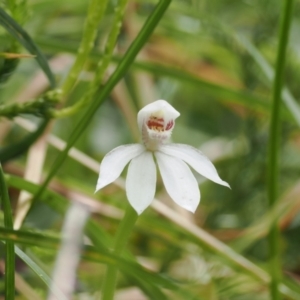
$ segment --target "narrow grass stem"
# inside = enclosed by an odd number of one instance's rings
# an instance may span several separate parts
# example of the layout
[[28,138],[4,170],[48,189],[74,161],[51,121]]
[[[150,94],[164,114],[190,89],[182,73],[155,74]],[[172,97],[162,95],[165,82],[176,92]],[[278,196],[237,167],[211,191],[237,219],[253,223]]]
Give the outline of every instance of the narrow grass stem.
[[0,116],[2,117],[12,118],[22,114],[27,114],[39,116],[44,116],[48,117],[50,113],[51,106],[54,106],[55,102],[52,103],[48,102],[48,100],[44,98],[40,98],[34,100],[23,103],[15,102],[17,103],[9,103],[1,105],[0,106]]
[[[6,241],[5,250],[6,250],[5,265],[5,300],[13,300],[15,297],[15,259],[14,242],[10,241]],[[8,192],[1,165],[0,163],[0,198],[4,212],[4,224],[7,229],[13,229],[13,223],[12,214]]]
[[[274,82],[273,83],[273,89],[272,98],[273,100],[270,126],[269,133],[268,158],[268,192],[269,206],[271,209],[276,202],[278,195],[279,160],[280,137],[281,133],[280,114],[281,99],[282,95],[283,77],[285,62],[286,51],[292,14],[293,0],[285,0],[281,18],[279,38],[279,43],[278,47]],[[282,275],[280,258],[279,239],[280,238],[279,233],[278,225],[275,220],[270,229],[268,240],[269,240],[269,248],[270,270],[271,277],[270,290],[271,300],[277,300],[281,299],[279,288]]]
[[[129,204],[125,215],[117,231],[113,252],[114,255],[121,255],[126,246],[128,239],[136,221],[138,217],[137,213],[133,209]],[[106,275],[104,279],[102,293],[102,300],[113,300],[116,285],[118,269],[118,265],[109,265],[107,269]]]
[[97,69],[95,73],[95,77],[91,83],[88,91],[80,100],[70,107],[65,108],[61,110],[54,112],[54,117],[59,118],[66,117],[74,114],[78,112],[88,104],[92,99],[94,95],[97,91],[102,82],[105,72],[111,60],[112,56],[120,30],[124,13],[128,0],[120,0],[115,10],[115,14],[113,23],[112,28],[108,36],[103,57],[99,61]]
[[76,59],[62,87],[62,99],[70,92],[74,85],[80,73],[87,58],[89,53],[94,45],[94,41],[96,36],[98,25],[105,11],[107,4],[108,0],[91,0],[89,5],[87,18],[84,27],[81,43],[78,50],[77,54]]

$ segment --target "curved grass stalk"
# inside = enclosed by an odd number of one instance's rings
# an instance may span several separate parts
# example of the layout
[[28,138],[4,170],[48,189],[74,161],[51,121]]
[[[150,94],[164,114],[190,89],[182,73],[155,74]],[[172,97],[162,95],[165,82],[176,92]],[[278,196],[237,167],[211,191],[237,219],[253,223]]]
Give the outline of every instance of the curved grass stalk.
[[[248,52],[253,58],[259,66],[267,78],[270,82],[273,80],[274,76],[274,71],[273,69],[259,51],[252,43],[243,36],[241,36],[237,35],[237,39],[245,48]],[[292,116],[298,125],[299,127],[300,125],[300,107],[299,105],[290,91],[287,87],[284,87],[283,90],[282,96],[282,100]]]
[[92,48],[94,45],[94,41],[96,36],[97,30],[98,25],[105,11],[108,1],[109,0],[91,0],[89,5],[87,18],[84,27],[82,38],[77,54],[76,59],[65,81],[62,86],[62,99],[69,93],[74,86],[75,83]]
[[[277,200],[278,196],[279,161],[280,137],[281,133],[280,110],[282,94],[283,78],[285,63],[286,50],[288,41],[289,32],[292,16],[293,0],[285,0],[281,19],[280,30],[275,73],[275,77],[273,83],[273,91],[272,96],[273,100],[271,118],[269,133],[268,158],[268,184],[267,184],[269,204],[270,209],[273,207]],[[280,245],[279,241],[280,235],[277,220],[275,220],[271,228],[269,234],[269,248],[270,270],[271,278],[270,289],[271,299],[276,300],[282,299],[279,288],[282,277],[280,254]]]
[[[138,217],[137,213],[133,209],[129,204],[125,215],[118,229],[116,236],[113,253],[115,255],[121,255],[125,248],[129,237],[135,223]],[[113,300],[116,285],[118,269],[118,265],[109,265],[107,271],[103,284],[102,293],[102,300]]]
[[[5,262],[5,299],[10,300],[14,300],[15,294],[15,259],[14,242],[10,241],[6,241],[5,249],[6,253]],[[4,223],[5,227],[9,229],[13,229],[13,221],[12,214],[8,192],[1,165],[0,163],[0,200],[1,200],[4,212]]]
[[[24,252],[19,248],[16,245],[15,247],[15,252],[20,259],[24,261],[37,275],[38,273],[39,278],[50,288],[52,282],[50,277],[39,265]],[[52,286],[52,292],[58,297],[56,298],[60,300],[64,300],[66,299],[63,295],[62,293],[57,286],[53,285]],[[19,232],[21,231],[16,231]]]
[[111,60],[113,52],[120,30],[121,26],[121,22],[128,0],[120,0],[115,10],[115,14],[113,23],[112,28],[109,34],[104,53],[103,57],[100,60],[93,80],[90,85],[89,89],[85,95],[76,103],[73,106],[65,108],[59,111],[54,112],[54,117],[66,117],[72,115],[76,113],[86,106],[92,99],[92,98],[97,91],[99,86],[100,86],[103,79],[104,74]]

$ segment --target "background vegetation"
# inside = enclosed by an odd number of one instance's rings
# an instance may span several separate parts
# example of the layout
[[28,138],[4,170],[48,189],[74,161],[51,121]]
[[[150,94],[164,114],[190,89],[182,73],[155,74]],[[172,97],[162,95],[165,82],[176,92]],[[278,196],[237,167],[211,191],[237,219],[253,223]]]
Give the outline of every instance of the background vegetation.
[[[284,1],[245,0],[241,1],[190,0],[130,1],[28,0],[1,0],[0,5],[0,159],[5,174],[1,178],[0,193],[2,206],[0,234],[1,269],[0,290],[3,299],[17,299],[46,299],[56,258],[60,248],[62,227],[71,203],[83,203],[91,213],[85,228],[83,249],[76,275],[73,299],[99,299],[107,264],[116,264],[120,271],[114,299],[212,299],[249,300],[280,299],[269,293],[270,271],[270,248],[267,236],[271,225],[278,221],[280,234],[274,237],[279,250],[281,275],[279,287],[282,299],[300,299],[300,180],[300,106],[300,59],[299,55],[300,3],[295,1],[287,51],[280,120],[280,142],[273,151],[279,151],[279,173],[277,202],[269,206],[267,190],[269,131],[274,93],[272,89],[278,48],[281,42],[278,35]],[[198,177],[201,190],[201,203],[194,215],[182,210],[168,198],[160,178],[157,187],[157,201],[140,216],[131,235],[124,256],[110,253],[115,234],[128,202],[120,180],[94,195],[99,164],[106,153],[118,145],[140,141],[135,116],[140,108],[156,99],[166,99],[181,113],[173,133],[173,141],[198,147],[213,161],[222,179],[232,185],[230,190]]]

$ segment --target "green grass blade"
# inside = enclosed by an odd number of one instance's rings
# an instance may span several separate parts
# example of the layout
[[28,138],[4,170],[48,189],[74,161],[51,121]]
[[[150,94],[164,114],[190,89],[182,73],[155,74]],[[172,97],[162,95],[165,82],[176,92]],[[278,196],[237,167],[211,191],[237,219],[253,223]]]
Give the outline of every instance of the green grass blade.
[[[9,300],[13,300],[15,296],[15,260],[14,243],[11,241],[6,241],[5,273],[5,299]],[[11,229],[13,228],[13,222],[11,208],[10,201],[7,188],[2,168],[0,163],[0,197],[2,205],[4,212],[4,224],[6,228]]]
[[273,207],[273,208],[256,220],[250,225],[242,231],[242,234],[232,241],[230,243],[231,247],[232,247],[237,251],[241,253],[245,253],[247,249],[259,240],[265,237],[267,234],[271,224],[278,219],[280,223],[285,218],[294,210],[296,206],[298,201],[297,197],[289,197],[289,193],[294,192],[295,186],[288,191],[288,192],[283,194]]
[[[267,61],[256,47],[244,36],[239,36],[238,34],[237,38],[238,40],[244,47],[252,57],[261,69],[269,81],[272,82],[272,81],[274,77],[274,71],[270,64]],[[298,125],[300,126],[300,107],[296,100],[291,93],[287,87],[283,88],[282,99],[289,111]]]
[[55,88],[56,85],[54,76],[51,70],[45,57],[38,47],[33,41],[26,31],[12,18],[0,7],[0,24],[17,40],[28,50],[31,54],[36,56],[36,59],[41,68],[44,72],[48,79],[50,83],[51,88]]
[[93,48],[97,32],[99,22],[102,18],[107,6],[108,0],[89,0],[89,5],[87,17],[84,26],[83,34],[82,39],[77,52],[75,61],[71,69],[68,74],[68,75],[61,88],[62,92],[62,99],[70,92],[74,85],[79,75],[88,56],[91,49]]
[[39,247],[51,249],[55,251],[58,249],[60,241],[58,237],[51,235],[37,232],[33,232],[22,230],[20,230],[16,231],[12,229],[8,229],[4,227],[0,227],[0,236],[1,240],[7,241],[11,241],[15,243],[21,244],[25,246],[33,246],[38,245]]
[[[287,47],[290,27],[292,18],[293,4],[293,0],[285,0],[281,18],[279,39],[279,43],[277,51],[276,69],[275,76],[273,83],[273,91],[272,96],[273,100],[271,118],[269,132],[267,176],[268,180],[267,186],[269,205],[270,209],[272,209],[278,199],[279,173],[279,160],[280,142],[281,130],[280,113],[283,81],[283,77],[285,66],[286,49]],[[272,279],[270,285],[270,294],[273,300],[278,300],[282,299],[279,289],[279,286],[282,279],[282,272],[280,246],[280,234],[277,220],[274,221],[270,230],[268,239],[269,243],[270,274]]]
[[[127,207],[125,215],[119,225],[116,234],[113,252],[116,255],[122,255],[128,241],[129,237],[138,218],[136,211],[132,208],[130,204],[127,204]],[[118,270],[118,265],[113,266],[108,266],[106,273],[102,286],[102,296],[103,300],[110,300],[114,298],[115,291],[116,287]]]
[[65,300],[67,299],[58,288],[54,286],[50,277],[40,266],[36,263],[24,252],[19,248],[16,245],[15,248],[15,252],[19,258],[20,258],[33,270],[46,285],[48,288],[52,288],[58,300]]

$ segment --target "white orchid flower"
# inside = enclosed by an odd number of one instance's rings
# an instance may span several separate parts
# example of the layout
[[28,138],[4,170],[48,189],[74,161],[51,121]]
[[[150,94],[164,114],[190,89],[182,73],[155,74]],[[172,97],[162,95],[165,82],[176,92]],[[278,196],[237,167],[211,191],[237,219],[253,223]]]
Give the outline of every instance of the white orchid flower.
[[132,144],[119,146],[108,153],[104,158],[100,166],[100,173],[96,188],[96,192],[117,179],[121,174],[126,165],[130,162],[128,169],[126,181],[126,192],[128,200],[139,215],[150,205],[154,197],[156,188],[156,162],[159,168],[166,190],[172,199],[180,206],[194,213],[200,201],[200,193],[197,181],[187,164],[191,166],[194,170],[203,176],[219,184],[229,187],[229,184],[221,179],[211,161],[197,149],[188,145],[180,144],[168,143],[175,125],[175,119],[181,114],[168,103],[164,100],[157,100],[140,110],[137,117],[138,126],[142,136],[142,144]]

